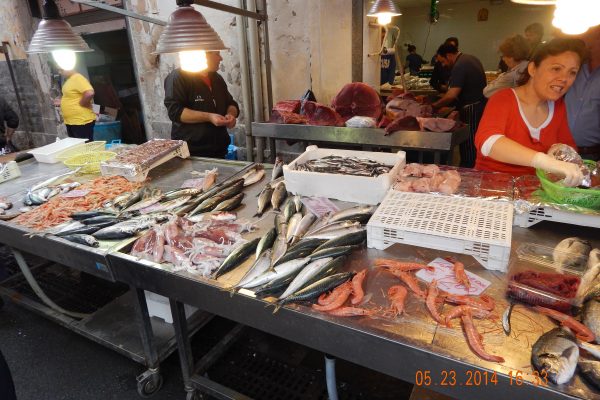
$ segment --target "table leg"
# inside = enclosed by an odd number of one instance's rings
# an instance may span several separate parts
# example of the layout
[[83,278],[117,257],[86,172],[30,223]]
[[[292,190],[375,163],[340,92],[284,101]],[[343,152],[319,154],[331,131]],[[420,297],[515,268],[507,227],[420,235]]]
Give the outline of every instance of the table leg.
[[185,390],[189,399],[194,397],[195,389],[191,381],[191,378],[193,373],[194,363],[187,323],[187,319],[185,313],[184,304],[173,299],[169,299],[173,321],[173,327],[175,332],[175,336],[177,341],[183,380]]
[[159,360],[156,348],[153,342],[154,335],[149,315],[145,294],[143,289],[136,288],[134,289],[137,300],[139,330],[147,366],[149,369],[137,377],[137,389],[139,394],[144,397],[148,397],[156,392],[162,387],[163,379],[159,371]]
[[257,153],[256,160],[257,163],[263,163],[264,161],[264,138],[262,137],[256,137],[255,136]]
[[270,163],[274,164],[275,163],[276,151],[276,142],[274,138],[268,138],[270,151],[269,159]]
[[440,151],[435,151],[434,154],[434,164],[439,165],[440,165],[441,161],[441,156]]

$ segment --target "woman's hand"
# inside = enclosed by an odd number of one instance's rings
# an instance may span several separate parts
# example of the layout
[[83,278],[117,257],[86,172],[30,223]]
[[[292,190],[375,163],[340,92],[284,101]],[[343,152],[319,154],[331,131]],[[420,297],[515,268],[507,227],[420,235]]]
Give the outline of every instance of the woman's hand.
[[531,165],[532,167],[541,169],[545,171],[565,176],[564,181],[565,186],[572,187],[580,185],[583,179],[583,175],[578,165],[576,164],[557,160],[550,156],[544,153],[539,152],[533,157]]

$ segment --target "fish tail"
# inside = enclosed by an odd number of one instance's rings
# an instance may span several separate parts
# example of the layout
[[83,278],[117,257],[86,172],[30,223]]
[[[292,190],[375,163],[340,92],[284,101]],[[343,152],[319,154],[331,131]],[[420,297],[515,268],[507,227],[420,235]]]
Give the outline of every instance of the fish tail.
[[256,212],[258,213],[254,214],[253,218],[258,217],[260,217],[264,214],[261,212]]

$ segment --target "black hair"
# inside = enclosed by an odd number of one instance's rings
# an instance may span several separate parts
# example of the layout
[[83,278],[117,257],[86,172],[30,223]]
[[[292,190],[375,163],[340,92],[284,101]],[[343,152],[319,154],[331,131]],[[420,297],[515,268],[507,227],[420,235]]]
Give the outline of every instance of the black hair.
[[411,52],[416,51],[416,46],[415,46],[411,44],[410,43],[407,47],[408,52]]
[[454,54],[458,53],[458,48],[452,44],[446,44],[446,43],[441,45],[438,49],[437,54],[443,57],[446,57],[448,53],[449,54]]
[[458,50],[459,46],[459,41],[457,37],[449,37],[445,40],[444,44],[450,44],[450,42],[452,42],[456,43],[456,47]]
[[[580,61],[580,65],[586,61],[587,55],[587,50],[584,42],[580,39],[566,38],[555,38],[548,42],[538,46],[530,61],[532,63],[538,68],[543,60],[551,56],[555,56],[569,51],[578,54]],[[517,85],[520,86],[526,84],[531,77],[527,68],[524,72]]]

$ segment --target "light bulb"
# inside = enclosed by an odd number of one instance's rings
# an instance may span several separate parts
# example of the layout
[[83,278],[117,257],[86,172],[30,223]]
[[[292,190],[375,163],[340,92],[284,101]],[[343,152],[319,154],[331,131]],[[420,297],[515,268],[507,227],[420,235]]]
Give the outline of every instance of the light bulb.
[[52,53],[53,58],[59,67],[64,70],[69,71],[74,69],[76,62],[76,56],[74,50],[53,50]]
[[377,20],[378,24],[383,26],[389,24],[392,20],[393,14],[389,13],[380,13],[378,14],[377,15]]
[[552,24],[566,34],[573,35],[578,35],[586,32],[592,26],[599,24],[600,20],[597,14],[599,10],[597,0],[557,0],[556,7]]
[[202,50],[195,50],[191,51],[183,51],[179,52],[180,65],[182,70],[189,72],[199,72],[204,70],[208,67],[207,63],[206,52]]

